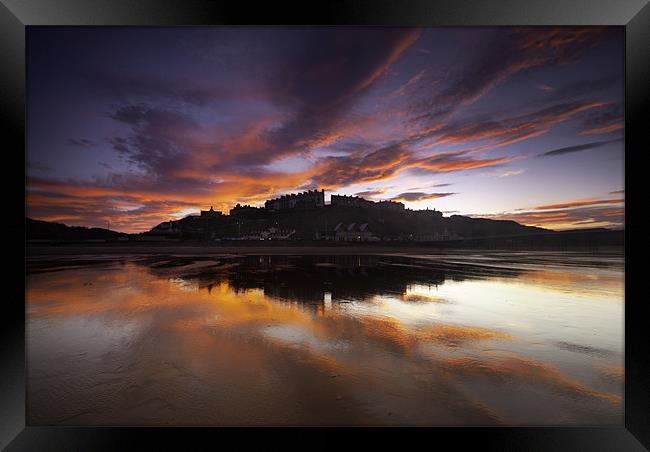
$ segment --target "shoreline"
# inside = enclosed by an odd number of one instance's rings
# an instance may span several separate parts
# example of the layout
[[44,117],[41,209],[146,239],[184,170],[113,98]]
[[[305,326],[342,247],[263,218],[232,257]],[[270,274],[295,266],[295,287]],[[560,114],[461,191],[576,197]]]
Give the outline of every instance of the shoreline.
[[193,244],[104,244],[26,245],[26,257],[84,255],[148,255],[163,254],[186,255],[342,255],[384,255],[388,254],[411,255],[440,255],[480,253],[488,254],[497,253],[547,253],[551,252],[602,255],[624,255],[624,248],[615,246],[603,246],[595,248],[569,248],[565,249],[547,248],[530,249],[522,248],[482,248],[418,246],[356,245],[347,246],[317,245],[280,245],[276,246],[260,245],[249,245],[229,246],[195,243]]

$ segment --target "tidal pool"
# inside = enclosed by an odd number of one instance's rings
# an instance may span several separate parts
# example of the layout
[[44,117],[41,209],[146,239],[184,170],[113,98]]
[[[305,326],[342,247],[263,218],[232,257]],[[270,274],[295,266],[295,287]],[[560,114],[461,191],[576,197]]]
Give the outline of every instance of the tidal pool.
[[618,425],[623,423],[624,272],[622,256],[569,253],[462,253],[457,254],[357,256],[102,256],[29,258],[26,297],[27,393],[27,421],[29,425]]

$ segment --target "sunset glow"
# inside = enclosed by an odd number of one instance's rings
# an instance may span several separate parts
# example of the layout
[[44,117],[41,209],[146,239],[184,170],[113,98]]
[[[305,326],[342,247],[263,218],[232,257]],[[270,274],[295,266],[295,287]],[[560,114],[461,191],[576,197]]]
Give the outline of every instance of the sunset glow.
[[27,28],[27,214],[30,218],[130,232],[146,231],[163,221],[180,218],[210,207],[226,212],[237,203],[257,205],[284,193],[325,188],[327,202],[331,193],[362,196],[370,200],[399,200],[412,209],[437,209],[444,213],[513,220],[523,224],[559,229],[602,227],[621,228],[624,224],[623,132],[624,34],[623,27],[578,27],[360,28],[198,27],[194,28],[64,27]]

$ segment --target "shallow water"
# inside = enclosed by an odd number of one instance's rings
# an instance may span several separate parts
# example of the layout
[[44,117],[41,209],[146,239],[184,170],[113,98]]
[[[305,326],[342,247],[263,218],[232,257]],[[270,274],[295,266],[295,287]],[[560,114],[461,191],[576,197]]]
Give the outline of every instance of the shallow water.
[[567,425],[621,424],[623,420],[623,257],[571,253],[466,253],[413,256],[165,256],[32,259],[27,278],[27,417],[29,425],[329,425],[333,424],[390,425]]

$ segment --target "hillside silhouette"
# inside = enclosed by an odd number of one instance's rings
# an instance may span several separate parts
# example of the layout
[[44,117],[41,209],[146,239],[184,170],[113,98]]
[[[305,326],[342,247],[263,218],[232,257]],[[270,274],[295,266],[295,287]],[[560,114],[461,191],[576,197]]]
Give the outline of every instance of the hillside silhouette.
[[117,240],[122,237],[127,238],[128,234],[101,228],[91,228],[80,226],[69,226],[61,223],[51,222],[26,218],[26,236],[27,240],[35,241],[42,240],[78,241],[99,240]]

